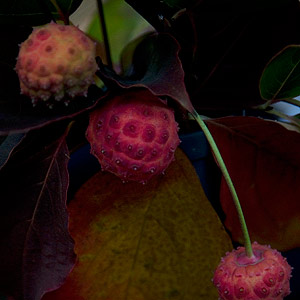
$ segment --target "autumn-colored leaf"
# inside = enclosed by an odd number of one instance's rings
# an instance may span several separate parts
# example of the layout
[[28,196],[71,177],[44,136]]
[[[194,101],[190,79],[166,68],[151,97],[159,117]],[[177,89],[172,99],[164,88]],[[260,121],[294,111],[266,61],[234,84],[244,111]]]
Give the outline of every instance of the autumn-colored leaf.
[[187,300],[204,299],[217,299],[217,292],[211,282],[213,272],[223,254],[232,248],[231,241],[212,207],[206,198],[193,167],[181,150],[177,150],[176,159],[167,170],[166,175],[152,180],[145,185],[131,182],[123,184],[120,179],[109,173],[98,173],[82,186],[70,204],[70,231],[75,240],[76,250],[79,260],[66,282],[60,289],[44,296],[43,300],[58,300],[62,299],[83,300],[144,300],[183,299]]
[[[4,101],[0,102],[0,135],[6,135],[16,133],[25,133],[31,130],[40,128],[46,125],[66,119],[70,119],[93,108],[104,94],[102,90],[92,85],[89,90],[89,98],[82,97],[78,97],[72,100],[70,104],[66,108],[63,104],[51,109],[42,105],[38,107],[32,107],[30,98],[23,96],[19,96],[14,99],[4,99]],[[20,88],[15,86],[16,90]]]
[[69,178],[67,169],[68,151],[65,140],[66,134],[60,133],[64,128],[61,123],[59,128],[51,128],[29,133],[13,151],[8,161],[1,170],[0,175],[1,188],[0,193],[1,204],[0,223],[0,290],[17,299],[39,300],[45,292],[58,288],[64,281],[75,263],[74,244],[68,232],[68,216],[66,205],[68,182]]
[[[275,248],[283,251],[300,246],[300,203],[299,199],[300,189],[299,181],[300,173],[300,133],[289,130],[275,122],[252,117],[226,117],[206,122],[219,148],[233,181],[243,209],[251,238],[263,244],[269,244]],[[225,181],[223,180],[221,186],[221,203],[226,216],[225,224],[231,233],[234,240],[243,244],[243,237],[234,205]]]
[[154,33],[150,35],[148,33],[146,36],[137,46],[133,52],[132,56],[131,67],[127,69],[127,73],[122,77],[106,66],[99,62],[100,70],[98,73],[105,81],[113,82],[123,88],[138,87],[147,87],[154,95],[161,96],[169,96],[180,104],[186,109],[191,112],[193,111],[193,107],[185,87],[184,78],[184,73],[181,62],[178,55],[179,51],[179,45],[177,42],[171,35]]

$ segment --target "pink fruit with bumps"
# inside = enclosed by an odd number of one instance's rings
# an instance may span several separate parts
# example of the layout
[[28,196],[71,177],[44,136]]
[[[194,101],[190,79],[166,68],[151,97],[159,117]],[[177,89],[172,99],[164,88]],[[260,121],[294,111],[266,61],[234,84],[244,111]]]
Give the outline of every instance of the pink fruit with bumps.
[[290,289],[289,282],[291,275],[291,267],[278,251],[270,248],[269,246],[261,245],[255,242],[252,245],[254,255],[250,258],[246,256],[245,248],[241,247],[227,254],[221,261],[214,274],[213,281],[214,285],[218,288],[220,299],[225,300],[230,300],[243,299],[248,300],[267,299],[280,300],[290,294]]
[[94,81],[93,77],[98,67],[95,60],[96,47],[94,42],[90,39],[80,30],[76,27],[71,25],[61,25],[53,22],[44,26],[34,29],[26,41],[21,44],[17,60],[16,69],[20,81],[21,93],[31,97],[33,105],[40,101],[46,101],[47,105],[52,106],[54,102],[53,100],[59,101],[63,100],[67,104],[70,98],[81,95],[86,95],[88,88]]
[[103,106],[99,109],[92,112],[90,116],[90,120],[86,136],[91,145],[91,151],[98,159],[103,170],[107,170],[115,174],[125,181],[132,180],[144,183],[154,176],[163,172],[174,158],[174,153],[177,147],[180,142],[177,134],[178,126],[174,118],[174,114],[172,110],[158,98],[147,90],[128,90],[110,100]]

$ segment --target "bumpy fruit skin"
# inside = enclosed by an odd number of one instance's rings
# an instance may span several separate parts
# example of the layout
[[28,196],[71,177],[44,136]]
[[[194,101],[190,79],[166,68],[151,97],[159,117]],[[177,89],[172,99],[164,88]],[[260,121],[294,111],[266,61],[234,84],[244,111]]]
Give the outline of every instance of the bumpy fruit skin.
[[268,299],[278,300],[283,298],[290,294],[290,289],[289,282],[291,275],[291,267],[278,251],[270,248],[269,246],[261,245],[256,242],[252,244],[254,255],[254,257],[250,258],[246,257],[245,248],[241,247],[227,254],[221,261],[214,274],[213,281],[218,290],[220,299],[225,300],[230,300],[243,299],[247,300]]
[[70,25],[63,25],[52,22],[44,26],[34,29],[26,41],[20,45],[19,54],[17,59],[16,70],[20,81],[21,93],[31,97],[33,105],[42,100],[46,102],[49,106],[53,105],[54,101],[63,101],[67,104],[70,98],[81,95],[86,96],[88,88],[94,81],[93,77],[98,67],[95,60],[96,47],[94,42],[85,35],[81,30],[74,26]]
[[178,129],[178,125],[175,121],[173,111],[158,98],[147,90],[135,90],[133,91],[125,91],[122,95],[116,96],[99,109],[92,112],[87,130],[86,136],[91,145],[91,151],[98,159],[103,170],[109,171],[115,174],[124,181],[136,181],[144,183],[154,176],[163,172],[174,158],[174,153],[180,141],[177,133]]

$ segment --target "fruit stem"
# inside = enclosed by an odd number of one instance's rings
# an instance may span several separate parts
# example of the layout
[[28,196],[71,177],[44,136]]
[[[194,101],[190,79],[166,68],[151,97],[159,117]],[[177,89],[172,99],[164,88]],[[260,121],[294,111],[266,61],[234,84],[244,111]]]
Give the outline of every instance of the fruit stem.
[[104,15],[104,11],[103,7],[102,0],[97,0],[98,11],[100,20],[101,28],[105,50],[106,60],[107,65],[108,65],[112,70],[113,66],[110,49],[109,41],[108,37],[106,24]]
[[209,143],[214,154],[220,169],[222,173],[230,191],[237,211],[244,239],[246,254],[249,258],[253,256],[253,252],[250,238],[247,227],[242,209],[240,203],[239,199],[232,181],[226,166],[219,150],[208,128],[205,123],[195,109],[193,110],[192,115],[195,119],[201,128]]

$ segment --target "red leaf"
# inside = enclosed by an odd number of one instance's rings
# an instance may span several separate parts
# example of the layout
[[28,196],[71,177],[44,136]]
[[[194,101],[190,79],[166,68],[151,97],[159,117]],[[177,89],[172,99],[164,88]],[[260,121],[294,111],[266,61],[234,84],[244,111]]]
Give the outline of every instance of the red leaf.
[[[251,238],[261,243],[267,243],[282,251],[300,246],[300,203],[299,199],[300,189],[299,181],[300,175],[300,133],[288,130],[279,124],[275,122],[252,117],[228,117],[206,122],[219,148],[237,191],[245,216]],[[243,243],[242,234],[234,205],[226,183],[222,180],[220,196],[223,209],[226,215],[225,225],[232,234],[233,240]]]
[[176,40],[170,34],[156,34],[147,35],[135,49],[132,58],[132,64],[130,69],[130,74],[126,74],[123,78],[111,70],[100,62],[99,63],[100,68],[99,75],[107,81],[113,82],[123,88],[138,87],[147,87],[155,96],[169,96],[180,104],[186,109],[191,112],[194,110],[188,94],[185,87],[184,78],[184,73],[181,62],[178,55],[180,48]]
[[49,129],[37,132],[31,132],[15,150],[8,161],[2,169],[0,175],[1,188],[0,195],[2,206],[0,217],[0,290],[6,290],[7,294],[13,295],[16,299],[39,300],[46,291],[55,289],[61,286],[74,264],[75,256],[73,249],[74,243],[68,232],[68,216],[66,207],[67,191],[69,180],[67,169],[68,157],[68,151],[65,140],[66,134],[58,138],[56,134],[59,130],[54,131],[56,136],[53,142],[49,143],[53,138],[53,127]]

